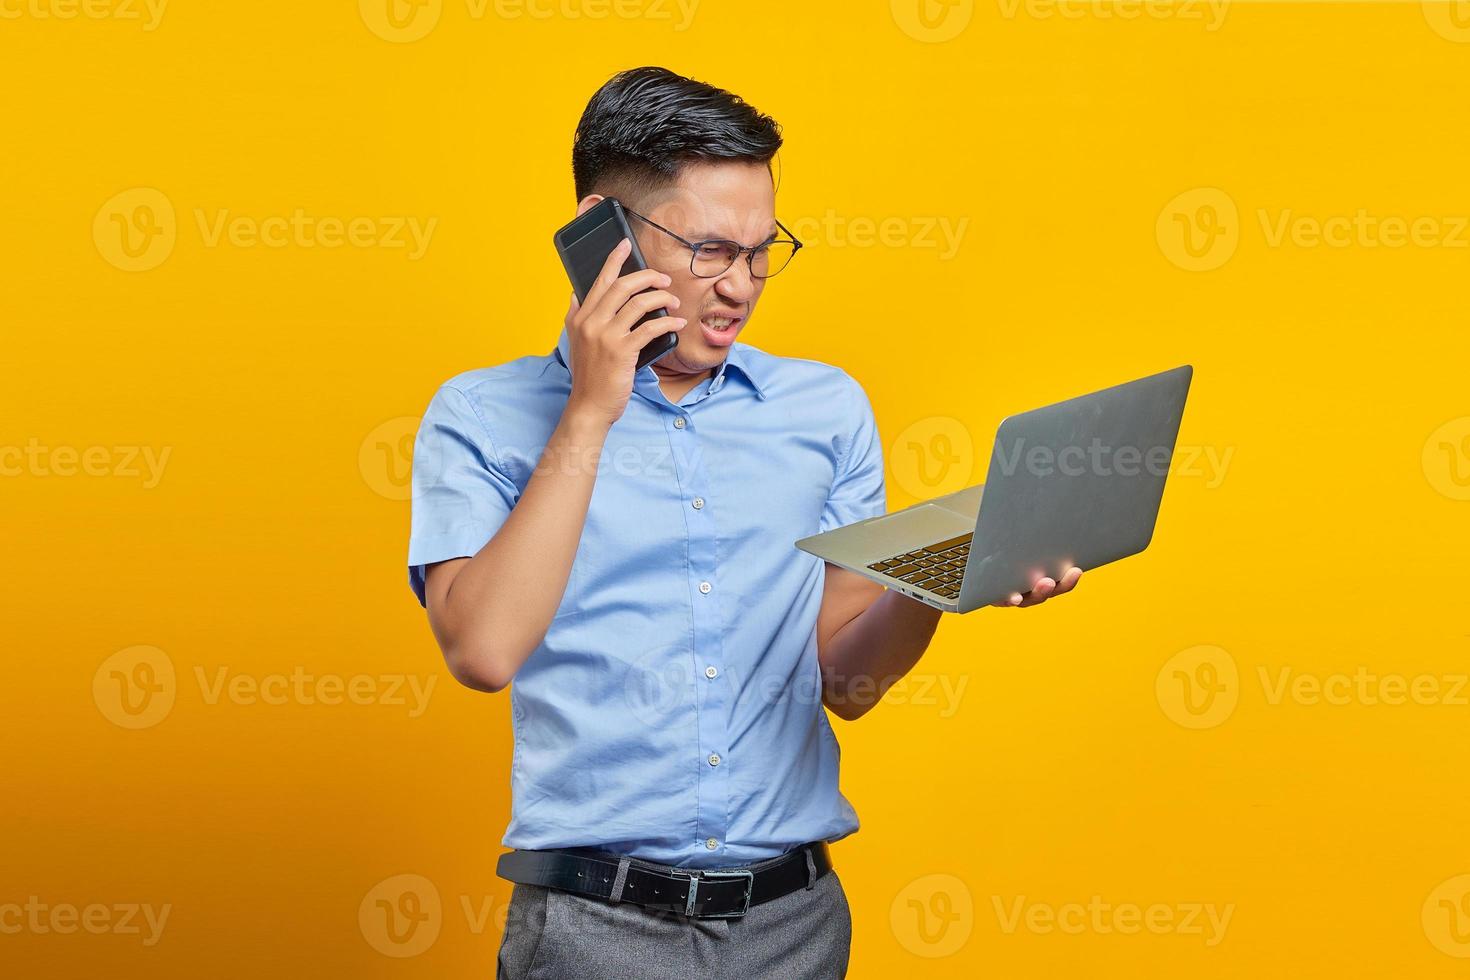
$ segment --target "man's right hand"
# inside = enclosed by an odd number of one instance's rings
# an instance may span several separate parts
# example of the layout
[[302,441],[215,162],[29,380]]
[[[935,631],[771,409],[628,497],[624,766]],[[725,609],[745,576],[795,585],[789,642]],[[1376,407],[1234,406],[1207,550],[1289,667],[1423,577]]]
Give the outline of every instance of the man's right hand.
[[[505,687],[546,634],[565,593],[594,488],[598,466],[543,466],[539,462],[504,524],[473,558],[458,558],[430,565],[426,571],[426,599],[430,622],[452,674],[466,686],[496,692]],[[561,419],[543,451],[542,460],[598,459],[610,426],[623,414],[630,396],[638,353],[652,339],[685,326],[685,318],[658,317],[631,331],[642,315],[661,307],[677,310],[678,299],[666,290],[670,277],[651,269],[617,277],[632,245],[625,240],[613,250],[582,306],[573,301],[566,319],[571,351],[572,391]]]
[[631,393],[638,355],[644,346],[665,333],[682,330],[688,319],[674,316],[654,317],[634,330],[633,325],[647,313],[663,307],[671,314],[678,310],[679,298],[664,290],[672,283],[669,276],[655,270],[643,270],[618,278],[618,273],[632,248],[626,238],[613,249],[582,305],[573,297],[565,320],[571,348],[572,389],[566,411],[611,426],[624,412]]

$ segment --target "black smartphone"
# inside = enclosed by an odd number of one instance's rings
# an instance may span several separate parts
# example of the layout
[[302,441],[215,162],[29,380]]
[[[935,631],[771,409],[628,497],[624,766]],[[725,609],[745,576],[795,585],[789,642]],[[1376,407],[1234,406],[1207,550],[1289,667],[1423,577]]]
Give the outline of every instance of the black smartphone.
[[[648,268],[620,202],[613,198],[605,198],[596,205],[557,231],[554,236],[554,244],[570,279],[579,303],[583,302],[613,249],[626,237],[633,246],[619,273],[620,277]],[[677,346],[677,333],[671,331],[656,338],[643,347],[636,362],[638,370],[659,359]],[[666,310],[659,308],[647,314],[634,324],[634,328],[652,318],[668,316]]]

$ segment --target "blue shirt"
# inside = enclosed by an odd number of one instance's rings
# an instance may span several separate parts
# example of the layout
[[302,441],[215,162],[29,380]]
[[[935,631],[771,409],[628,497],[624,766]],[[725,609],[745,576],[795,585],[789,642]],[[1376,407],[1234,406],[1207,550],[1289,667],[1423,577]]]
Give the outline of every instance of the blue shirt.
[[[857,815],[838,789],[839,747],[823,707],[815,628],[824,585],[825,563],[792,545],[802,537],[885,512],[882,449],[870,404],[860,385],[839,368],[808,360],[776,356],[737,341],[715,373],[674,404],[665,397],[651,366],[638,371],[625,413],[609,430],[568,586],[545,637],[514,677],[511,692],[514,741],[511,821],[502,842],[516,848],[590,847],[695,868],[732,866],[772,857],[804,842],[839,839],[858,829]],[[425,564],[475,554],[497,532],[520,497],[568,401],[571,381],[566,330],[555,351],[460,375],[439,388],[424,414],[414,450],[409,578],[423,604]]]

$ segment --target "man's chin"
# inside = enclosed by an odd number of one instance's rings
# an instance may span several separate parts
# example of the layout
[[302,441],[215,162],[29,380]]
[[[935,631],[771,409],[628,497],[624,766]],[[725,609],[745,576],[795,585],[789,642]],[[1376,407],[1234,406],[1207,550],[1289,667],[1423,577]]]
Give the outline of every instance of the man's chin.
[[661,363],[676,361],[671,366],[688,373],[698,373],[717,368],[723,363],[728,354],[728,348],[714,348],[701,343],[689,343],[681,336],[679,343]]

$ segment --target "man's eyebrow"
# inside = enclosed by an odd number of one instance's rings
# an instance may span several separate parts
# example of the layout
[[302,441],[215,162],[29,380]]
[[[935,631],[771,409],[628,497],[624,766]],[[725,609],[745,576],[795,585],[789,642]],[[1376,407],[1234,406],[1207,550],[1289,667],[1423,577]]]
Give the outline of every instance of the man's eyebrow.
[[[687,236],[692,241],[731,241],[735,240],[724,235],[705,231]],[[759,242],[763,243],[772,240],[780,231],[774,220],[769,231]]]

